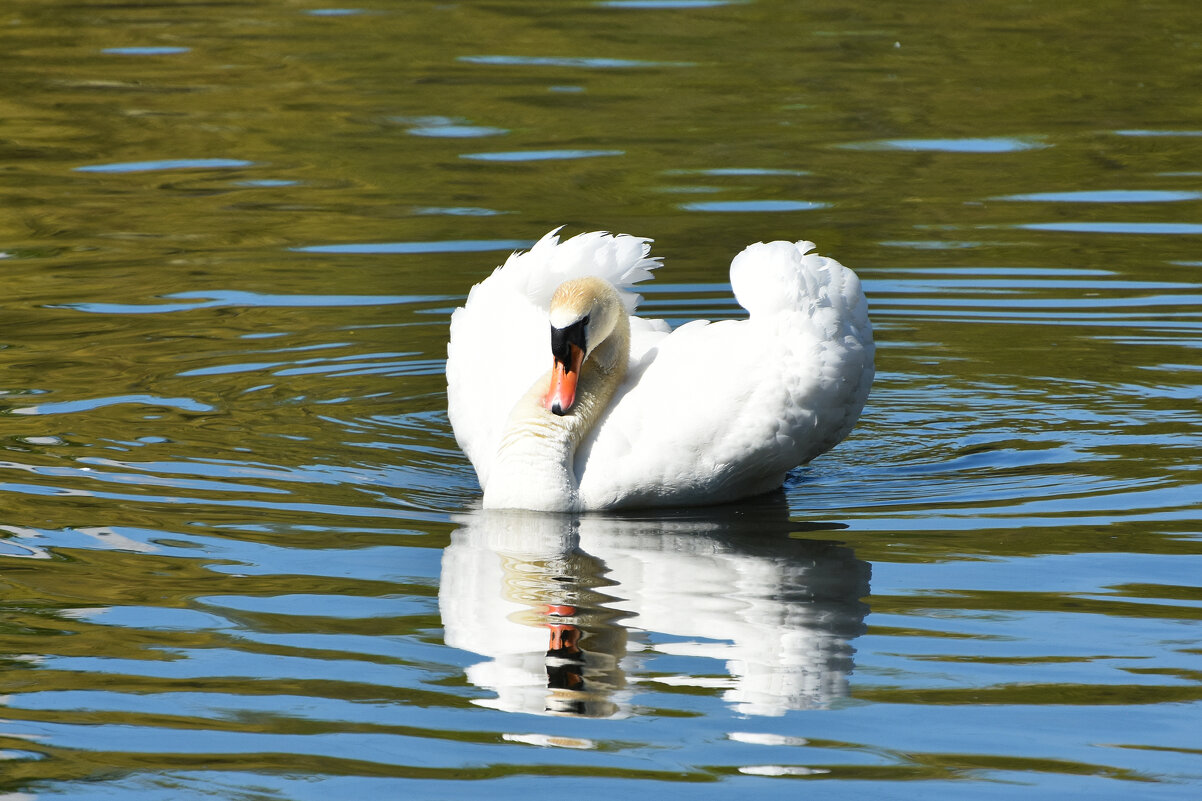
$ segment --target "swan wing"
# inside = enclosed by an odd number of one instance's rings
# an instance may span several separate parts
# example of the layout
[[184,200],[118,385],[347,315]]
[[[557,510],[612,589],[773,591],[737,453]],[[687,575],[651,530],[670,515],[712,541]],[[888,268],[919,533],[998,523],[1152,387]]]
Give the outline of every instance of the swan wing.
[[512,254],[503,265],[471,289],[464,305],[452,313],[446,372],[449,417],[458,442],[475,467],[482,487],[487,483],[489,469],[511,409],[551,365],[547,315],[553,293],[561,282],[594,274],[615,285],[628,313],[632,313],[642,299],[633,289],[633,284],[650,278],[659,261],[649,257],[650,239],[597,232],[581,234],[561,242],[556,229],[540,239],[529,251]]
[[811,253],[812,242],[759,243],[746,249],[732,262],[731,281],[737,301],[749,312],[748,320],[690,323],[660,337],[631,368],[610,409],[579,450],[575,465],[585,508],[722,502],[778,487],[788,470],[830,449],[848,434],[861,412],[873,378],[874,345],[864,296],[857,275],[834,260]]

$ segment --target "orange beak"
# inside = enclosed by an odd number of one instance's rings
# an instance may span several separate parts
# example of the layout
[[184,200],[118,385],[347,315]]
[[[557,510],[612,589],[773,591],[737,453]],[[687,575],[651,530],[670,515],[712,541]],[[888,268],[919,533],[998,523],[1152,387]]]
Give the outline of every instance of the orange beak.
[[569,357],[567,364],[558,358],[554,360],[549,390],[543,401],[545,409],[561,416],[567,413],[574,403],[581,365],[584,358],[584,350],[573,343],[568,346]]

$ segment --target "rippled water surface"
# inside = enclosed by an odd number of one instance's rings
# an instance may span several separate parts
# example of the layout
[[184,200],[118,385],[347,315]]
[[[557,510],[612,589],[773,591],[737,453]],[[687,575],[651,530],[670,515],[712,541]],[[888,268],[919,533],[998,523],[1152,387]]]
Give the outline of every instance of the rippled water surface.
[[[1202,13],[1195,2],[790,3],[783,0],[363,3],[118,3],[12,0],[0,12],[4,90],[0,95],[0,265],[5,287],[0,355],[0,796],[16,799],[528,798],[549,792],[580,798],[1011,798],[1194,799],[1202,792]],[[878,336],[877,382],[861,423],[844,445],[791,475],[783,493],[730,508],[605,517],[481,513],[475,477],[448,428],[442,371],[449,313],[495,265],[557,225],[649,235],[666,264],[645,292],[644,314],[674,321],[739,316],[726,282],[729,259],[751,241],[807,238],[863,276]]]

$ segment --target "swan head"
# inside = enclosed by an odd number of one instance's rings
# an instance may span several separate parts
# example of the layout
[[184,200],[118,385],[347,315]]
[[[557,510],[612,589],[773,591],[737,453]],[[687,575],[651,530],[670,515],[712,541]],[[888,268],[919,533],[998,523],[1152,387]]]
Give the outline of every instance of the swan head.
[[549,313],[553,362],[550,387],[543,401],[544,408],[556,415],[562,416],[570,411],[576,400],[576,390],[582,366],[598,346],[612,335],[625,309],[615,288],[605,280],[592,276],[564,282],[556,290],[552,298]]

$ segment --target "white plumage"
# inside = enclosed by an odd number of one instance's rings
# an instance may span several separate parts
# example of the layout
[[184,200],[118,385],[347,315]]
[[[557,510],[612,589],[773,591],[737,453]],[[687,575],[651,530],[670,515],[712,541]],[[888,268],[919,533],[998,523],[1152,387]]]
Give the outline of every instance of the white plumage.
[[[515,254],[470,292],[465,306],[453,313],[447,367],[449,414],[458,442],[473,463],[485,493],[485,506],[559,511],[718,503],[765,492],[779,486],[788,470],[830,449],[848,434],[862,411],[872,382],[874,347],[866,302],[857,275],[834,260],[812,253],[811,241],[752,244],[733,260],[730,277],[735,297],[750,314],[747,320],[695,321],[671,331],[665,323],[630,316],[629,363],[609,402],[573,433],[570,419],[555,416],[528,400],[551,366],[549,305],[562,281],[597,275],[617,288],[625,314],[632,314],[640,300],[632,285],[649,278],[659,262],[649,257],[649,240],[594,231],[561,242],[554,230],[525,253]],[[516,441],[523,453],[500,459],[499,451]]]

